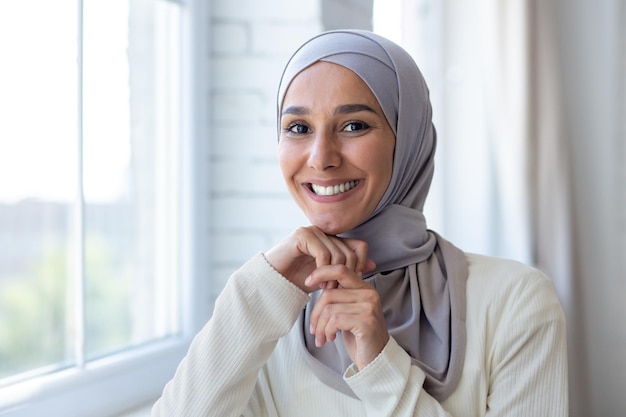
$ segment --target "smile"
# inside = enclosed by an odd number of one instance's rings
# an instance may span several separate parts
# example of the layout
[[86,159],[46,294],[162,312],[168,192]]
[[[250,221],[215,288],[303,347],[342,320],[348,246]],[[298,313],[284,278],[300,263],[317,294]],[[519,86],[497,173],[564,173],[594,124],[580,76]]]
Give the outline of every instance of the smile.
[[352,181],[348,181],[344,183],[331,186],[323,186],[315,184],[309,184],[309,188],[317,195],[322,196],[331,196],[343,193],[348,191],[356,186],[359,182],[357,179]]

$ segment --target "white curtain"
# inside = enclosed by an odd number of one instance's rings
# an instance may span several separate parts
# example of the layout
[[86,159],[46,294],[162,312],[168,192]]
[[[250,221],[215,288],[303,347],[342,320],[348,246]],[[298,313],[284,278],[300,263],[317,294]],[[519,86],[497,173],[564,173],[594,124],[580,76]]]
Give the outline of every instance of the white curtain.
[[[563,118],[563,97],[558,76],[560,72],[556,36],[554,2],[542,0],[478,0],[479,12],[478,26],[482,29],[480,41],[483,51],[484,78],[483,83],[489,141],[494,157],[494,169],[498,199],[494,202],[501,207],[501,216],[495,220],[502,223],[502,230],[510,230],[511,235],[498,237],[508,244],[507,238],[526,243],[530,256],[529,261],[547,274],[552,280],[568,319],[571,416],[589,416],[584,355],[580,349],[584,344],[583,326],[578,313],[578,292],[573,272],[571,190],[567,142],[564,137]],[[516,222],[524,231],[506,226]]]
[[[493,124],[491,139],[498,159],[497,171],[502,177],[514,176],[524,183],[521,188],[511,188],[512,193],[527,194],[523,210],[527,211],[532,235],[530,240],[531,262],[551,278],[568,318],[568,332],[571,416],[589,416],[584,357],[580,347],[584,345],[583,327],[576,306],[580,306],[573,268],[571,177],[563,121],[564,113],[557,45],[554,2],[542,0],[480,0],[481,26],[484,30],[482,42],[486,52],[485,67],[489,121]],[[506,211],[508,202],[502,202]],[[509,142],[514,142],[506,151]]]
[[570,416],[575,417],[590,417],[584,344],[583,321],[578,308],[580,304],[573,266],[571,190],[567,142],[564,137],[563,106],[555,24],[555,2],[543,0],[464,0],[428,1],[404,0],[398,17],[403,23],[402,34],[395,38],[413,53],[431,89],[435,123],[439,132],[438,159],[434,182],[426,209],[428,223],[465,250],[512,258],[535,265],[551,278],[568,318],[568,336],[570,371]]
[[531,157],[529,138],[531,134],[529,99],[530,83],[529,76],[530,70],[525,52],[528,48],[528,29],[526,24],[528,17],[525,1],[478,0],[476,5],[478,12],[477,18],[479,59],[475,64],[481,68],[481,75],[485,125],[492,169],[490,173],[493,177],[492,199],[488,203],[496,206],[498,215],[489,220],[496,223],[495,245],[507,249],[494,254],[518,259],[528,263],[532,262],[532,217],[528,209],[532,196],[532,190],[527,185],[527,171]]

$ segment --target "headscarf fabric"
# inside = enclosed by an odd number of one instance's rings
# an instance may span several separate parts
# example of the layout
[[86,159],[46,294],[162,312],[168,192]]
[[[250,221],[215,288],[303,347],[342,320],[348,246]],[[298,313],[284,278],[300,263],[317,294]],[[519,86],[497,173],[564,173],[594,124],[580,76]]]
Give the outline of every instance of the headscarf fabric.
[[[429,394],[441,401],[448,397],[458,385],[464,362],[466,339],[466,297],[467,261],[463,252],[434,232],[427,229],[423,208],[433,175],[436,140],[428,89],[419,69],[409,54],[398,45],[372,32],[357,30],[337,30],[319,34],[302,45],[288,61],[280,81],[277,100],[279,118],[284,97],[291,82],[299,73],[318,61],[338,64],[356,73],[372,91],[396,137],[391,180],[375,210],[365,222],[341,236],[363,240],[369,244],[368,256],[376,262],[376,269],[364,275],[364,279],[375,287],[380,296],[388,332],[412,358],[412,363],[422,369],[426,375],[424,387]],[[321,380],[348,394],[354,395],[340,376],[351,363],[341,337],[318,348],[308,330],[311,310],[321,293],[313,293],[301,320],[304,342],[314,361],[324,366],[313,366]]]

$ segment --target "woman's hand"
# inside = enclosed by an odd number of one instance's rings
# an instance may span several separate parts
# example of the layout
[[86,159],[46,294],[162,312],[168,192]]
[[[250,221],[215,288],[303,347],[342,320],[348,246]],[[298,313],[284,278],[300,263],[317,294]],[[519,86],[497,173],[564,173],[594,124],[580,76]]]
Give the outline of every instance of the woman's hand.
[[325,289],[316,303],[311,314],[310,322],[311,326],[310,331],[315,337],[317,346],[321,346],[328,341],[333,341],[338,331],[342,331],[342,335],[348,354],[360,371],[377,357],[388,341],[389,337],[381,306],[379,295],[374,287],[363,281],[360,273],[355,272],[344,265],[327,265],[314,270],[304,283],[309,286],[323,285],[324,283],[337,282],[338,287]]
[[332,280],[321,281],[310,286],[306,285],[304,281],[316,268],[331,265],[341,265],[354,273],[371,271],[375,266],[375,262],[367,258],[367,244],[363,241],[352,239],[344,239],[327,235],[314,225],[298,229],[284,240],[265,253],[266,259],[276,270],[304,291],[309,293],[320,288],[333,288],[337,286],[336,281]]
[[315,226],[311,226],[298,229],[287,238],[265,254],[266,259],[280,273],[304,291],[311,292],[320,288],[324,290],[314,307],[311,316],[311,333],[315,334],[318,347],[335,339],[337,332],[341,331],[347,351],[353,361],[360,370],[376,358],[386,344],[389,337],[382,311],[379,295],[373,287],[362,280],[362,273],[375,269],[375,263],[367,257],[367,243],[353,239],[345,239],[327,235]]

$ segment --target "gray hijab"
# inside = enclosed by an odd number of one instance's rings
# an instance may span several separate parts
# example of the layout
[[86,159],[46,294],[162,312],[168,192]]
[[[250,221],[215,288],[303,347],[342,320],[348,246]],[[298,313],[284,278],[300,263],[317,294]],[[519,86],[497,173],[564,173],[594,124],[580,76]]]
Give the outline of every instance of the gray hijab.
[[[377,99],[396,137],[392,176],[388,187],[371,217],[359,226],[340,236],[365,240],[369,246],[369,256],[376,262],[377,268],[363,277],[380,293],[385,320],[390,334],[412,358],[413,363],[426,373],[424,388],[439,401],[444,400],[455,390],[461,375],[465,355],[466,333],[465,325],[467,264],[464,253],[434,232],[427,229],[423,208],[433,175],[436,138],[427,86],[413,59],[401,47],[382,37],[367,31],[341,30],[322,33],[303,44],[290,59],[282,75],[278,95],[278,115],[286,91],[295,76],[317,61],[331,62],[352,70],[367,84]],[[351,362],[340,337],[318,349],[308,331],[309,314],[320,295],[314,292],[299,322],[312,368],[322,381],[350,395],[354,395],[341,376]]]

